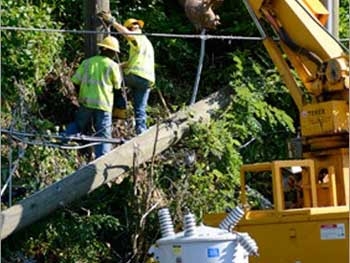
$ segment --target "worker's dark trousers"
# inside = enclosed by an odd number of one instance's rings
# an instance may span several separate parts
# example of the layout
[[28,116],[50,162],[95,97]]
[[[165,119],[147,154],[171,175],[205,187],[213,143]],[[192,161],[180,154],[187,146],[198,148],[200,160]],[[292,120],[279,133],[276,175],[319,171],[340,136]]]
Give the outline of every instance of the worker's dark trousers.
[[[124,76],[124,78],[127,86],[132,94],[134,110],[135,120],[135,133],[140,134],[147,130],[147,116],[146,109],[148,101],[150,90],[150,82],[147,80],[138,76],[131,74]],[[115,96],[115,106],[119,108],[126,108],[126,104],[125,99],[121,96]]]
[[[76,113],[75,117],[75,121],[69,124],[64,134],[68,136],[71,135],[82,133],[90,122],[92,119],[94,128],[96,132],[94,136],[105,138],[111,138],[112,114],[108,112],[100,110],[92,109],[82,106],[81,105]],[[95,146],[95,159],[107,153],[111,150],[111,143],[102,143]]]

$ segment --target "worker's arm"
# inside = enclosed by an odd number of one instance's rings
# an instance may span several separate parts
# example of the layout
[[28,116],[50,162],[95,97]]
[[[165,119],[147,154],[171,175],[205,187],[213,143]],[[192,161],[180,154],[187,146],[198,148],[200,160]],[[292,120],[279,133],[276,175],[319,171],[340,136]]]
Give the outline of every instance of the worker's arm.
[[116,20],[111,14],[112,13],[108,12],[102,11],[101,14],[104,21],[110,25],[111,25],[128,40],[132,41],[135,39],[134,35],[132,35],[133,32],[129,30],[124,26],[118,22]]
[[73,83],[74,87],[74,89],[70,95],[69,93],[69,98],[72,104],[78,107],[79,107],[79,101],[78,96],[79,98],[80,85]]

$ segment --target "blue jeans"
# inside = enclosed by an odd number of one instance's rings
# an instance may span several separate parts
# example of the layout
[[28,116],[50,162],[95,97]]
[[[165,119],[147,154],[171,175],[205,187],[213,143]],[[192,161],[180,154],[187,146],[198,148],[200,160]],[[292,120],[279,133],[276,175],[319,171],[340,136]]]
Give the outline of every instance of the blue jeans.
[[[83,133],[86,129],[91,120],[93,121],[93,126],[96,132],[95,135],[99,137],[106,138],[111,138],[112,124],[112,116],[110,112],[106,112],[101,110],[93,109],[88,108],[81,105],[76,113],[75,117],[75,121],[69,124],[64,134],[68,136],[80,133]],[[111,150],[111,143],[103,143],[101,144],[95,145],[94,149],[95,151],[95,157],[97,158],[107,153]]]
[[[135,120],[136,124],[135,125],[135,132],[137,135],[142,133],[147,130],[147,122],[146,124],[147,116],[146,109],[150,92],[150,82],[145,79],[132,74],[130,74],[125,76],[125,82],[127,86],[130,90],[132,94],[134,110]],[[122,96],[116,96],[115,106],[119,108],[126,108],[126,103]]]

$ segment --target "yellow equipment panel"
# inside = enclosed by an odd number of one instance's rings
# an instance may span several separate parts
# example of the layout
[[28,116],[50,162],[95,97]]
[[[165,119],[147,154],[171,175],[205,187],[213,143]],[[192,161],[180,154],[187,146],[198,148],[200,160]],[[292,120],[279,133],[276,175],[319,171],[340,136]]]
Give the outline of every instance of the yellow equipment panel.
[[348,132],[348,104],[344,101],[330,101],[316,104],[311,104],[304,106],[300,114],[301,127],[301,131],[303,136],[313,136],[331,134],[337,133]]
[[[282,213],[274,213],[271,211],[254,211],[248,212],[245,218],[241,220],[237,227],[234,230],[241,232],[247,232],[256,241],[259,248],[259,256],[250,258],[248,262],[255,263],[329,263],[333,262],[342,263],[349,263],[349,212],[348,207],[343,207],[335,207],[287,210]],[[206,225],[218,226],[221,221],[226,217],[226,214],[208,214],[203,218]]]

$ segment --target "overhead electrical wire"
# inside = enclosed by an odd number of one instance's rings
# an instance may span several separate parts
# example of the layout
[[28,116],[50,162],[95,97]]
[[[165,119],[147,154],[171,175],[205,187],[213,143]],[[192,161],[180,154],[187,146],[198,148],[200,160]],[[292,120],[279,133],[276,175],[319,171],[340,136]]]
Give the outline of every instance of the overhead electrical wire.
[[[121,144],[127,142],[122,138],[112,138],[110,139],[99,137],[82,135],[64,136],[48,134],[30,133],[9,130],[0,128],[1,134],[6,134],[15,140],[22,142],[29,145],[41,145],[65,149],[77,150],[89,147],[106,142],[116,144]],[[89,142],[82,145],[75,145],[67,144],[70,142]]]
[[[199,83],[202,70],[204,57],[205,49],[205,41],[206,41],[203,37],[201,40],[201,45],[199,61],[198,63],[197,70],[196,78],[195,83],[193,87],[192,96],[190,101],[190,105],[192,105],[196,102],[196,98],[198,91]],[[206,30],[204,28],[201,33],[201,35],[205,35]]]
[[[182,34],[160,33],[150,33],[145,32],[141,33],[128,33],[131,35],[143,35],[156,37],[173,38],[202,39],[207,40],[211,39],[232,40],[258,41],[263,40],[265,36],[249,36],[227,35],[213,35],[191,34]],[[57,33],[61,33],[84,34],[104,34],[107,32],[103,31],[84,30],[80,30],[54,29],[41,28],[25,27],[3,26],[0,26],[0,31],[31,31],[38,32]],[[339,39],[340,42],[346,42],[350,41],[350,38]],[[115,35],[119,35],[122,33],[116,32],[110,32],[110,34]]]
[[[255,41],[262,40],[262,37],[237,36],[229,35],[214,35],[192,34],[181,34],[159,33],[128,33],[131,35],[144,35],[157,37],[180,38],[194,38],[208,40],[208,39],[239,40],[251,40]],[[78,30],[54,29],[36,28],[28,27],[0,26],[0,30],[9,31],[34,31],[38,32],[57,33],[63,33],[84,34],[106,34],[106,31]],[[110,34],[115,35],[119,35],[122,33],[116,32],[110,32]]]

